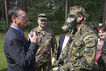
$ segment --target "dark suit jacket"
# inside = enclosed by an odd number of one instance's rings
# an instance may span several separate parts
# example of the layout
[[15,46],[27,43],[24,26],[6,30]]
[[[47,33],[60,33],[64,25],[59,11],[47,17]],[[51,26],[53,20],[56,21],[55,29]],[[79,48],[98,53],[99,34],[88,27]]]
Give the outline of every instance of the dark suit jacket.
[[20,33],[20,32],[15,29],[11,27],[10,27],[6,34],[4,44],[4,51],[7,59],[8,67],[8,71],[35,71],[35,67],[36,63],[35,65],[35,59],[34,61],[35,57],[35,54],[38,48],[38,45],[36,43],[32,43],[30,44]]
[[104,40],[104,43],[103,48],[106,49],[106,40]]
[[98,60],[98,68],[102,71],[106,71],[106,39],[104,42],[104,45],[103,45],[100,58]]
[[106,67],[106,39],[104,42],[104,46],[103,44],[101,55],[104,61]]
[[57,55],[57,59],[58,59],[62,50],[62,47],[65,37],[66,34],[61,34],[59,40],[59,45]]

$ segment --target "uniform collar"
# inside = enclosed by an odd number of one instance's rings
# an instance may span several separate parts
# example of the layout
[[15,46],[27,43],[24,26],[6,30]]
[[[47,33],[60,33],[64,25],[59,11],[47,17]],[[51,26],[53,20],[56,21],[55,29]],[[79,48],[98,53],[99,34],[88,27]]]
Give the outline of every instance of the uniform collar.
[[81,27],[80,30],[81,31],[82,31],[88,26],[86,25],[85,25]]
[[41,29],[38,27],[36,28],[37,32],[45,31],[47,28],[46,27],[43,29]]
[[[78,31],[74,34],[75,35],[71,34],[71,36],[75,36],[79,34],[82,35],[84,35],[82,33],[87,27],[87,25],[85,25],[81,27],[79,31]],[[74,32],[72,29],[72,33]]]

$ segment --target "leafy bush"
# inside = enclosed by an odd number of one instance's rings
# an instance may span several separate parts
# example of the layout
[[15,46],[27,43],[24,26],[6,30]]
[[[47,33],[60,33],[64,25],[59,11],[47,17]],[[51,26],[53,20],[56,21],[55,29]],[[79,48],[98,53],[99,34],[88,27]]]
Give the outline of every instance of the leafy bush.
[[61,28],[64,23],[64,21],[49,21],[47,24],[48,27],[52,29],[55,35],[61,34],[64,33],[62,29]]
[[1,19],[0,22],[0,32],[6,32],[9,26],[10,25],[5,23],[7,22],[3,19]]
[[37,27],[37,22],[36,21],[34,22],[29,21],[27,24],[27,27],[25,27],[25,31],[26,31],[30,32],[33,28]]
[[[65,0],[60,0],[62,1],[58,0],[55,0],[56,9],[47,8],[46,5],[52,0],[42,0],[44,1],[40,0],[42,1],[36,0],[38,1],[33,0],[29,1],[31,0],[27,0],[28,6],[27,5],[28,13],[27,11],[30,21],[31,22],[29,22],[26,30],[30,30],[35,27],[37,26],[37,16],[39,13],[43,13],[47,14],[48,18],[48,23],[47,21],[48,25],[47,26],[51,27],[55,34],[63,33],[61,29],[61,27],[64,23],[65,15]],[[99,21],[101,16],[104,14],[102,14],[103,12],[103,6],[104,6],[103,4],[104,0],[97,1],[95,0],[87,0],[89,1],[83,0],[69,0],[68,5],[68,10],[69,12],[69,8],[72,6],[77,5],[84,7],[85,10],[87,14],[87,24],[91,27],[95,29],[95,27],[97,27]]]

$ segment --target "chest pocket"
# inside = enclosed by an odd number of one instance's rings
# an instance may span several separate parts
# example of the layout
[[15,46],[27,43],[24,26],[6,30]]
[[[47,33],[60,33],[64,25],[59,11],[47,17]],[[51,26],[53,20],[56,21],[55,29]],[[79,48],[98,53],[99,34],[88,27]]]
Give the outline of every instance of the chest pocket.
[[77,40],[74,44],[74,48],[80,49],[82,46],[83,42],[81,40]]
[[50,62],[51,58],[51,47],[50,49],[51,45],[52,35],[49,33],[45,33],[47,34],[40,34],[39,38],[37,39],[39,39],[38,43],[40,43],[38,45],[40,46],[36,54],[36,61],[38,65],[38,66],[42,65],[47,62]]
[[74,43],[73,48],[72,54],[75,56],[79,56],[77,57],[81,56],[82,53],[81,53],[83,49],[83,40],[78,40]]
[[52,34],[50,33],[49,33],[45,34],[45,35],[41,37],[39,42],[40,46],[47,47],[47,46],[50,47],[51,46]]
[[82,56],[84,48],[85,45],[83,44],[85,44],[83,40],[85,36],[88,32],[87,33],[87,29],[83,30],[76,35],[73,40],[73,44],[72,47],[73,47],[72,54],[75,56],[79,56],[77,57]]

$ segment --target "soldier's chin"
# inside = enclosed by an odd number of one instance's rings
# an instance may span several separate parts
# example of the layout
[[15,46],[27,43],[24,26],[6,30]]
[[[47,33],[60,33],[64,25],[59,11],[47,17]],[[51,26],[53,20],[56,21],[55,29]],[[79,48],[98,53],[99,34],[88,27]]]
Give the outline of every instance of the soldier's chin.
[[101,39],[105,39],[105,37],[100,37]]
[[41,25],[42,28],[45,28],[46,25]]

